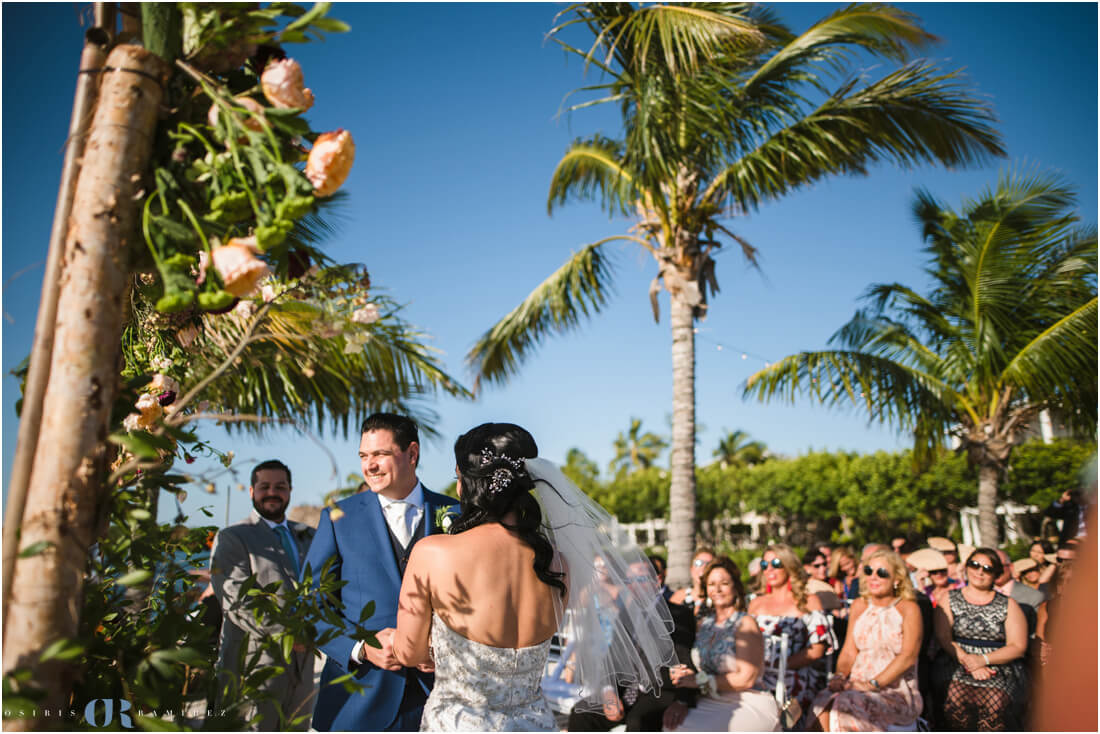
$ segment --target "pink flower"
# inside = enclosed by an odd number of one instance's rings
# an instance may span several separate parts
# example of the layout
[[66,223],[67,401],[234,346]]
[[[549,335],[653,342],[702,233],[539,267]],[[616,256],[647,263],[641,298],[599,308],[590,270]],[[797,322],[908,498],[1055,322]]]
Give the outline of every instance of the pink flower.
[[353,312],[351,316],[351,321],[364,324],[369,324],[378,320],[380,317],[378,306],[374,304],[368,304],[363,307]]
[[350,172],[354,160],[355,146],[350,132],[341,129],[320,134],[309,154],[305,174],[315,188],[314,195],[321,197],[330,196],[343,184]]
[[257,289],[259,282],[270,274],[268,266],[254,255],[258,250],[253,236],[245,238],[232,238],[224,245],[211,251],[211,256],[213,264],[223,281],[226,291],[238,297],[247,297]]
[[298,62],[288,58],[280,60],[273,60],[268,63],[261,76],[261,81],[263,92],[268,101],[276,108],[298,108],[304,111],[313,105],[314,100],[311,90],[304,87],[304,79],[302,70]]

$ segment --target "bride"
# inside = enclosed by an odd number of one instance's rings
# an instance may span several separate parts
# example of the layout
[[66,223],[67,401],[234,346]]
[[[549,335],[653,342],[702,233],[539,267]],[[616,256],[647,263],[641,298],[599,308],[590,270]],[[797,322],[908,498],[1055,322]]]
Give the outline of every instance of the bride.
[[[406,667],[435,662],[435,685],[424,708],[421,731],[558,731],[540,688],[552,636],[568,617],[570,637],[576,639],[574,663],[583,690],[581,707],[619,706],[616,691],[624,684],[650,691],[660,686],[660,667],[676,663],[670,635],[672,623],[654,577],[641,577],[627,569],[643,555],[636,547],[615,537],[610,517],[550,463],[537,457],[537,444],[526,430],[513,424],[488,423],[461,435],[455,443],[457,485],[462,511],[447,535],[430,535],[415,545],[404,576],[393,643],[394,656]],[[590,602],[610,576],[621,590],[610,612]],[[600,574],[595,573],[595,559],[602,559]]]

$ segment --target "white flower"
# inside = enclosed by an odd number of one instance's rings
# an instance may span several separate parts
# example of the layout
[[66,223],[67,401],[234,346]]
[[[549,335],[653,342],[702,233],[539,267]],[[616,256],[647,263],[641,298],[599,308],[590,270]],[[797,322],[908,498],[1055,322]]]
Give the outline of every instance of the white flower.
[[148,389],[153,395],[158,396],[164,392],[180,393],[180,385],[175,379],[160,373],[156,373]]
[[155,356],[150,361],[150,367],[157,372],[165,372],[170,370],[173,365],[172,360],[166,357],[160,356]]
[[378,306],[372,303],[366,305],[352,313],[351,317],[351,321],[364,324],[369,324],[377,321],[380,317]]
[[261,287],[262,300],[266,303],[270,303],[275,299],[276,295],[274,287],[270,284],[266,284]]
[[452,525],[454,521],[452,514],[447,514],[443,516],[441,523],[441,527],[445,532],[449,532]]
[[141,416],[135,413],[128,414],[123,421],[123,427],[126,431],[131,432],[136,430],[139,428]]

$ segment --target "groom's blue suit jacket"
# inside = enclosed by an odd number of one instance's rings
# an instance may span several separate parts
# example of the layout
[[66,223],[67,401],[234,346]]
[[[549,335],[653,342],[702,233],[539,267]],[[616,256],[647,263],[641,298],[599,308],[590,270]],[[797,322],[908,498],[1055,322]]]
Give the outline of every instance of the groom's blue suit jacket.
[[[324,510],[303,568],[312,568],[315,575],[331,557],[336,559],[332,572],[348,582],[340,591],[345,626],[334,639],[321,646],[328,658],[322,674],[311,726],[318,731],[381,731],[395,720],[407,681],[414,681],[428,692],[433,676],[416,672],[408,678],[405,670],[394,672],[381,669],[370,663],[351,663],[350,659],[356,640],[351,634],[364,606],[372,600],[375,604],[374,614],[362,624],[368,630],[378,630],[395,626],[401,577],[380,503],[374,492],[362,491],[336,504],[345,515],[333,523],[328,509]],[[457,504],[452,498],[424,489],[424,534],[441,532],[435,523],[437,509]],[[331,680],[353,672],[355,680],[366,687],[361,693],[348,693],[341,684],[329,685]],[[328,625],[318,624],[318,634],[328,631]]]

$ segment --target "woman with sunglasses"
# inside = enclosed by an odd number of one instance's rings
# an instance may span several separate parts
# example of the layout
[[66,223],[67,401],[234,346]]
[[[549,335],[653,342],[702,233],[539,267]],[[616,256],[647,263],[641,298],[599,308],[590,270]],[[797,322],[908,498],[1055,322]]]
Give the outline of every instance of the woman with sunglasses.
[[671,667],[670,676],[675,685],[682,688],[698,688],[702,694],[693,708],[676,701],[664,712],[665,731],[778,731],[779,714],[774,695],[752,689],[763,667],[764,651],[763,637],[754,619],[745,612],[745,598],[739,567],[728,557],[720,556],[705,567],[702,578],[705,597],[691,658],[701,672],[695,672],[685,665]]
[[668,599],[668,603],[685,605],[697,611],[706,597],[705,590],[702,585],[703,570],[715,559],[715,553],[708,547],[699,547],[693,557],[692,565],[690,570],[692,582],[692,586],[679,589]]
[[1017,602],[994,590],[994,580],[1003,574],[1003,565],[996,551],[989,548],[979,548],[970,554],[965,564],[968,585],[962,589],[951,590],[934,612],[935,635],[943,650],[933,671],[933,684],[944,704],[940,724],[945,729],[957,731],[1023,730],[1023,711],[1028,689],[1027,674],[1023,659],[1027,644],[1027,621]]
[[828,683],[828,689],[817,696],[812,709],[817,725],[822,731],[880,731],[914,724],[921,711],[922,699],[918,689],[916,667],[923,636],[921,616],[904,561],[891,550],[878,550],[869,557],[862,568],[861,598],[852,603],[849,619],[850,631],[837,662],[837,672]]
[[807,712],[815,696],[825,685],[824,671],[816,665],[834,642],[830,622],[817,596],[807,593],[801,563],[787,545],[774,545],[767,548],[760,563],[763,593],[752,600],[748,612],[755,617],[765,639],[765,669],[756,689],[774,693],[777,688],[781,658],[781,635],[788,634],[788,656],[784,685],[789,699],[797,700],[801,712]]

